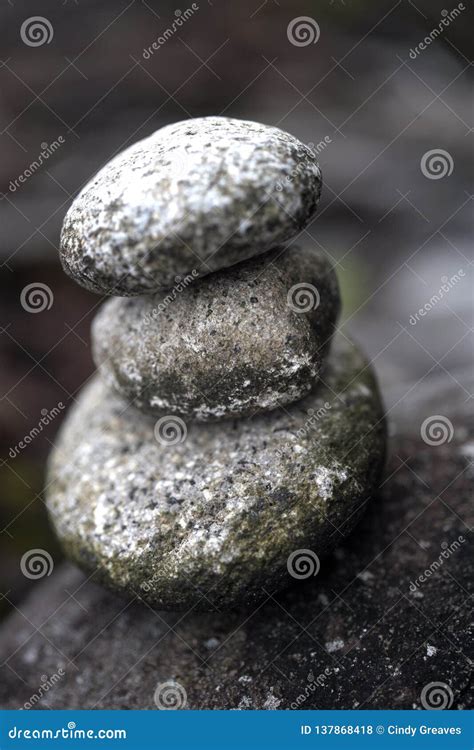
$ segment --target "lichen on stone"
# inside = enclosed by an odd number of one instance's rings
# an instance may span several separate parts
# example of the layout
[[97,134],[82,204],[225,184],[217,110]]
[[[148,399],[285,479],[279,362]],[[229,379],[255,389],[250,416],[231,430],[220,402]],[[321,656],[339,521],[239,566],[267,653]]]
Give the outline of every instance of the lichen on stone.
[[[322,252],[312,249],[289,248],[276,250],[194,281],[173,296],[166,292],[132,298],[108,300],[94,320],[92,334],[94,359],[104,380],[109,386],[144,412],[158,415],[177,414],[186,419],[205,421],[249,415],[292,402],[306,395],[316,382],[328,350],[340,307],[337,279],[329,261]],[[300,311],[292,301],[292,291],[296,288],[313,295]]]
[[183,276],[195,270],[203,275],[264,252],[288,240],[304,227],[315,213],[321,190],[321,174],[315,153],[295,137],[277,128],[253,122],[223,117],[203,117],[168,125],[123,151],[102,168],[75,199],[65,218],[62,232],[60,253],[64,270],[80,284],[95,292],[125,296],[149,293],[174,286],[176,274]]
[[228,607],[265,598],[265,592],[291,583],[286,566],[288,556],[296,549],[309,548],[322,557],[353,528],[376,482],[383,461],[385,440],[383,411],[372,372],[357,348],[338,337],[317,388],[302,400],[246,420],[230,420],[209,424],[189,423],[185,440],[172,445],[161,444],[155,437],[155,419],[141,413],[116,395],[112,395],[98,377],[86,388],[63,427],[49,466],[48,505],[55,528],[70,557],[86,570],[98,570],[103,582],[115,589],[137,594],[152,605],[166,609]]

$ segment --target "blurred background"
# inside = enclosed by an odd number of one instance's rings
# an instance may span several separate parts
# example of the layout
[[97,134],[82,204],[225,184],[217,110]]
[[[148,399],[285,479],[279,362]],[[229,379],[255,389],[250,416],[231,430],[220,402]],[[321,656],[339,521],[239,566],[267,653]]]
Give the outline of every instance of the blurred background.
[[[76,193],[111,156],[165,124],[190,117],[219,114],[256,120],[282,127],[317,148],[325,185],[318,215],[297,240],[324,248],[336,264],[344,301],[342,325],[366,350],[378,372],[392,430],[418,432],[424,416],[441,413],[453,420],[470,409],[472,366],[472,100],[471,91],[472,18],[468,0],[458,5],[430,0],[367,1],[363,0],[259,0],[179,2],[134,0],[45,0],[40,3],[1,0],[0,123],[0,214],[1,394],[0,617],[19,602],[33,581],[21,575],[20,560],[26,549],[45,548],[57,563],[61,555],[48,526],[42,495],[45,462],[64,414],[93,370],[88,329],[101,300],[76,285],[60,269],[57,245],[62,219]],[[147,51],[162,36],[159,49]]]

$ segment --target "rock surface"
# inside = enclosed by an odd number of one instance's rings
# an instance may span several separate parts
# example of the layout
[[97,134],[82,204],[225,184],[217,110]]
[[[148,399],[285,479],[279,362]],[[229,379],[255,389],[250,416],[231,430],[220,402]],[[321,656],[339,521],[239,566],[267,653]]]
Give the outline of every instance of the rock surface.
[[319,375],[323,358],[327,353],[340,307],[337,279],[329,261],[321,251],[293,249],[274,251],[197,280],[190,277],[172,291],[134,298],[118,298],[107,301],[94,320],[92,331],[94,359],[106,383],[137,408],[156,415],[177,414],[185,418],[207,420],[249,415],[295,401],[309,393]]
[[156,422],[114,396],[97,377],[86,389],[64,424],[50,461],[48,504],[53,523],[69,557],[88,570],[100,569],[102,580],[112,587],[141,595],[149,603],[167,609],[227,607],[262,600],[264,588],[276,589],[291,582],[286,561],[294,551],[309,548],[320,557],[354,526],[379,475],[385,447],[384,414],[373,375],[363,356],[342,336],[336,342],[318,387],[303,400],[247,420],[230,420],[209,424],[186,424],[178,417],[164,417]]
[[[468,442],[462,422],[456,422],[454,442],[430,447],[418,439],[399,436],[379,492],[351,538],[322,564],[319,574],[274,597],[267,587],[267,601],[257,608],[233,613],[161,613],[109,593],[69,565],[57,570],[50,578],[36,582],[36,592],[0,628],[0,707],[20,708],[36,694],[36,708],[73,709],[98,708],[153,709],[156,685],[174,679],[187,691],[187,707],[195,709],[250,708],[403,709],[422,708],[421,693],[426,684],[442,681],[452,693],[452,709],[472,706],[470,646],[472,639],[469,596],[474,580],[474,564],[467,526],[472,523],[472,474],[473,438]],[[413,591],[409,587],[461,536],[467,540]],[[39,691],[40,682],[62,669],[65,673],[56,684]]]
[[314,152],[293,136],[276,128],[253,122],[221,117],[204,117],[168,125],[116,156],[90,181],[74,201],[65,218],[61,241],[61,257],[64,269],[79,283],[95,292],[127,296],[152,292],[173,286],[177,274],[183,276],[195,270],[201,275],[228,266],[274,247],[292,237],[307,224],[315,211],[321,190],[321,174]]

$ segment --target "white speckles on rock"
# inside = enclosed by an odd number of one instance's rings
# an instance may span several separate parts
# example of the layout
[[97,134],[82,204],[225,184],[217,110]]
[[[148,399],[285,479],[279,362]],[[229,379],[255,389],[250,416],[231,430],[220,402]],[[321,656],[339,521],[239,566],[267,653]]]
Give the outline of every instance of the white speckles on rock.
[[341,639],[334,639],[334,640],[326,643],[325,646],[326,650],[328,653],[332,653],[340,650],[344,648],[344,641]]
[[375,577],[374,574],[367,570],[364,571],[360,572],[359,572],[356,577],[361,580],[365,583],[368,584],[372,581],[373,581]]
[[219,639],[215,638],[216,637],[212,637],[208,639],[207,639],[204,644],[205,648],[211,651],[213,651],[219,647],[220,643]]
[[250,698],[247,696],[243,696],[240,701],[238,706],[238,710],[247,710],[253,708],[252,702]]
[[[94,358],[106,383],[142,411],[157,415],[177,414],[184,418],[208,421],[266,411],[301,398],[310,391],[319,375],[324,357],[327,353],[340,307],[337,279],[330,263],[320,251],[293,248],[272,252],[195,281],[166,305],[166,292],[130,299],[112,299],[105,304],[94,321],[92,333]],[[288,306],[288,291],[298,283],[310,284],[318,289],[319,301],[318,307],[302,313],[296,312]]]
[[339,468],[336,465],[330,468],[326,467],[320,467],[315,475],[315,481],[320,493],[321,497],[326,500],[330,499],[334,491],[334,482],[337,481],[342,483],[348,478],[346,470]]
[[265,710],[277,710],[282,701],[273,694],[271,691],[267,696],[263,704],[262,708]]
[[98,536],[103,533],[106,527],[106,523],[108,514],[108,510],[107,506],[106,495],[101,495],[103,496],[99,496],[96,506],[94,510],[93,519],[95,527],[95,532]]
[[238,678],[238,682],[242,684],[247,684],[252,682],[253,681],[253,677],[248,675],[242,675]]
[[314,153],[296,138],[277,128],[253,122],[221,117],[204,117],[168,125],[122,152],[101,169],[74,201],[65,218],[61,239],[61,257],[64,268],[78,283],[95,292],[128,296],[149,293],[172,286],[177,274],[186,275],[194,270],[203,275],[261,253],[291,238],[306,225],[315,212],[321,190],[321,173]]
[[[98,571],[98,576],[111,587],[145,598],[150,604],[167,609],[227,607],[264,600],[267,591],[292,583],[286,560],[294,549],[309,548],[324,556],[340,538],[333,533],[335,525],[348,533],[359,517],[364,500],[377,482],[384,454],[384,423],[376,385],[367,363],[356,348],[337,336],[321,382],[305,399],[247,420],[228,420],[207,424],[189,423],[185,442],[162,446],[154,437],[155,419],[129,406],[97,378],[86,388],[64,424],[50,460],[48,483],[48,504],[54,526],[69,556],[85,569]],[[303,431],[310,409],[322,415]],[[361,381],[368,388],[365,395],[359,387]],[[329,401],[331,409],[320,408]]]

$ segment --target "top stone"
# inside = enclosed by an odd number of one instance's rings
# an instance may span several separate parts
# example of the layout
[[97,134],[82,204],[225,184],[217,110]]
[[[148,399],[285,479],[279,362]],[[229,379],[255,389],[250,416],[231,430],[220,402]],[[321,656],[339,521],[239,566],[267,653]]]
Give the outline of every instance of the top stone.
[[314,152],[296,138],[277,128],[253,122],[221,117],[203,117],[169,125],[131,146],[107,163],[78,195],[66,215],[62,232],[60,253],[64,270],[79,283],[94,292],[120,296],[146,294],[173,286],[177,277],[193,272],[203,275],[257,255],[291,238],[306,225],[315,212],[321,189],[321,174]]

